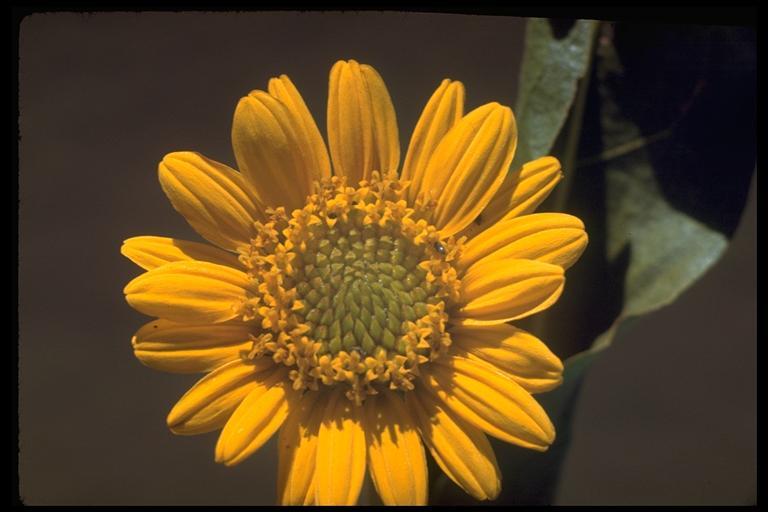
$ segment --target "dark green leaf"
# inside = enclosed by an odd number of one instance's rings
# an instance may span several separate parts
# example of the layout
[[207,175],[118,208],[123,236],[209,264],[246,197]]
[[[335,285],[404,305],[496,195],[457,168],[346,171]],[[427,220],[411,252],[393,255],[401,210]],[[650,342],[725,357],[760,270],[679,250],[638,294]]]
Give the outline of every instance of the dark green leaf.
[[[670,203],[659,181],[659,155],[652,155],[649,146],[674,136],[679,126],[674,123],[650,136],[645,135],[627,112],[627,105],[639,98],[616,95],[615,86],[624,72],[610,37],[603,37],[596,59],[596,70],[591,87],[593,101],[597,101],[599,118],[593,126],[598,126],[603,150],[593,161],[583,162],[576,179],[595,180],[597,175],[602,177],[605,211],[603,245],[590,250],[604,250],[606,264],[626,268],[621,287],[623,291],[620,313],[608,330],[598,337],[590,349],[566,360],[563,386],[538,397],[556,426],[558,436],[549,451],[541,455],[497,442],[495,447],[505,478],[500,502],[538,504],[552,503],[560,468],[569,448],[572,421],[583,379],[603,348],[607,347],[628,325],[632,318],[654,311],[672,302],[718,260],[727,244],[727,237]],[[544,126],[552,126],[549,140],[535,130],[524,159],[546,153],[563,121],[539,111],[536,115],[544,120]],[[522,117],[529,131],[534,121],[529,107],[521,109]],[[531,91],[522,89],[523,106],[532,104]],[[694,147],[688,151],[694,153],[700,148]],[[544,29],[534,24],[530,28]]]
[[601,45],[598,72],[600,79],[599,89],[602,108],[602,127],[605,161],[606,197],[606,254],[609,261],[613,261],[629,247],[629,262],[625,276],[623,309],[611,328],[595,341],[593,349],[604,348],[610,344],[618,324],[626,318],[651,312],[672,302],[719,258],[728,243],[723,235],[669,204],[657,183],[652,162],[647,147],[649,142],[642,134],[637,126],[625,116],[612,89],[608,86],[614,75],[623,71],[614,47],[605,42]]

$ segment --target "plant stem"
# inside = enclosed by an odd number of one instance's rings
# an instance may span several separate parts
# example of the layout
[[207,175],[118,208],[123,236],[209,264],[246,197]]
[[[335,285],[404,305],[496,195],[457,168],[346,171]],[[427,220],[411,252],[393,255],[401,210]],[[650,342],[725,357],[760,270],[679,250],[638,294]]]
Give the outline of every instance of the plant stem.
[[[596,40],[600,33],[601,25],[598,21],[592,35],[587,64],[584,76],[580,79],[573,105],[567,124],[565,146],[562,161],[562,167],[564,171],[564,178],[558,187],[554,200],[553,211],[561,212],[565,209],[576,171],[576,161],[578,154],[579,144],[591,74],[596,46]],[[531,320],[531,330],[535,333],[540,333],[545,324],[546,311],[534,316]]]
[[668,138],[673,132],[674,125],[661,131],[645,137],[640,137],[606,150],[595,156],[582,159],[577,162],[577,168],[583,168],[608,161],[626,155],[650,145],[658,141]]
[[601,25],[599,21],[594,30],[588,55],[588,61],[584,76],[580,79],[572,110],[568,122],[562,166],[564,173],[564,178],[557,190],[554,203],[554,211],[560,212],[564,210],[572,185],[577,168],[576,164],[583,121],[595,50],[595,42],[600,32]]

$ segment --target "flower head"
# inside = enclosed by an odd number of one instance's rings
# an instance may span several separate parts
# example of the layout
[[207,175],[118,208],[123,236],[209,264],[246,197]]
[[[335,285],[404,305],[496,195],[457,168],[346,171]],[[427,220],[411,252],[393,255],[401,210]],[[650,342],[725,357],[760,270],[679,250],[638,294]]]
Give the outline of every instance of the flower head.
[[551,307],[563,290],[564,272],[581,254],[588,240],[581,221],[566,214],[530,214],[560,179],[560,165],[548,156],[508,173],[518,137],[511,109],[493,102],[465,114],[463,84],[445,79],[428,102],[416,126],[401,171],[399,140],[394,108],[381,76],[370,66],[342,60],[331,69],[328,108],[328,150],[301,96],[286,75],[269,81],[268,91],[253,91],[238,103],[231,132],[239,172],[193,152],[170,153],[159,165],[160,184],[173,205],[211,245],[160,237],[137,237],[126,240],[121,252],[147,271],[125,286],[126,301],[136,309],[157,318],[138,330],[132,341],[136,356],[149,367],[180,373],[209,372],[178,401],[167,418],[170,429],[177,434],[195,434],[222,429],[215,450],[216,461],[233,466],[251,455],[279,430],[278,500],[285,504],[354,504],[358,498],[366,467],[384,504],[424,504],[427,498],[426,447],[444,473],[477,499],[494,499],[500,490],[500,473],[486,434],[533,450],[546,450],[556,437],[552,423],[531,394],[555,388],[561,381],[562,364],[538,338],[507,323]]

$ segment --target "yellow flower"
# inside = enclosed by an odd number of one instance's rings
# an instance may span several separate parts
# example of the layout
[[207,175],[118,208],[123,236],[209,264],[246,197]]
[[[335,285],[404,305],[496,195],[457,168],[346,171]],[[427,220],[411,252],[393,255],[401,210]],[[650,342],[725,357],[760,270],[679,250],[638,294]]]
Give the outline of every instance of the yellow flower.
[[531,394],[552,389],[561,382],[562,363],[538,338],[506,323],[545,310],[560,297],[565,271],[582,253],[588,240],[581,220],[561,213],[530,214],[561,178],[559,161],[546,156],[508,173],[518,137],[511,109],[493,102],[464,114],[464,85],[445,79],[429,100],[415,128],[399,175],[400,150],[395,112],[384,82],[373,68],[350,60],[337,62],[331,70],[328,109],[328,150],[302,97],[286,75],[270,80],[267,92],[255,90],[238,102],[231,132],[239,172],[194,152],[169,153],[159,165],[160,184],[174,206],[211,245],[160,237],[141,236],[125,240],[121,253],[147,271],[124,287],[129,305],[155,318],[133,336],[134,354],[149,367],[177,373],[209,372],[180,399],[168,416],[168,426],[177,434],[196,434],[222,429],[215,450],[216,461],[233,466],[251,455],[279,430],[278,501],[284,504],[355,504],[367,469],[384,504],[426,504],[427,497],[426,447],[447,476],[478,500],[498,496],[501,476],[487,434],[525,448],[545,451],[555,438],[554,426]]

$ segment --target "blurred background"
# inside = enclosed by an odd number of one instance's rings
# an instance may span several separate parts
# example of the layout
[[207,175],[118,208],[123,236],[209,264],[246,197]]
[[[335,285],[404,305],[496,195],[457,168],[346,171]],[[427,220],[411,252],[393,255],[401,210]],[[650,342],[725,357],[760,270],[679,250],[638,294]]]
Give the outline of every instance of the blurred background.
[[[284,72],[295,82],[324,133],[328,73],[335,60],[352,58],[373,65],[385,79],[397,111],[403,153],[423,105],[443,78],[461,80],[467,88],[467,111],[489,101],[518,105],[535,68],[523,53],[533,42],[523,17],[381,12],[315,13],[37,13],[22,20],[19,44],[19,475],[21,500],[28,505],[163,504],[273,504],[276,466],[274,440],[243,464],[230,469],[213,463],[216,433],[190,437],[173,436],[164,425],[167,411],[198,377],[161,373],[144,367],[133,357],[129,338],[147,319],[126,305],[121,289],[141,271],[118,253],[123,239],[139,235],[163,235],[195,240],[199,238],[169,204],[157,182],[156,165],[167,152],[192,149],[234,167],[229,134],[237,99]],[[545,456],[495,442],[505,484],[496,504],[753,504],[756,499],[756,311],[755,30],[743,27],[537,21],[550,47],[586,57],[562,112],[562,127],[551,151],[563,161],[566,179],[538,211],[564,211],[583,218],[591,239],[586,253],[569,272],[564,295],[552,309],[524,323],[564,359],[591,348],[596,339],[613,341],[583,369],[566,369],[567,393],[540,395],[558,425],[558,444]],[[430,503],[470,503],[451,482],[432,480]],[[637,299],[657,281],[676,284],[658,300]],[[522,129],[537,122],[523,108],[515,110]],[[573,408],[561,408],[557,396],[572,397]]]

